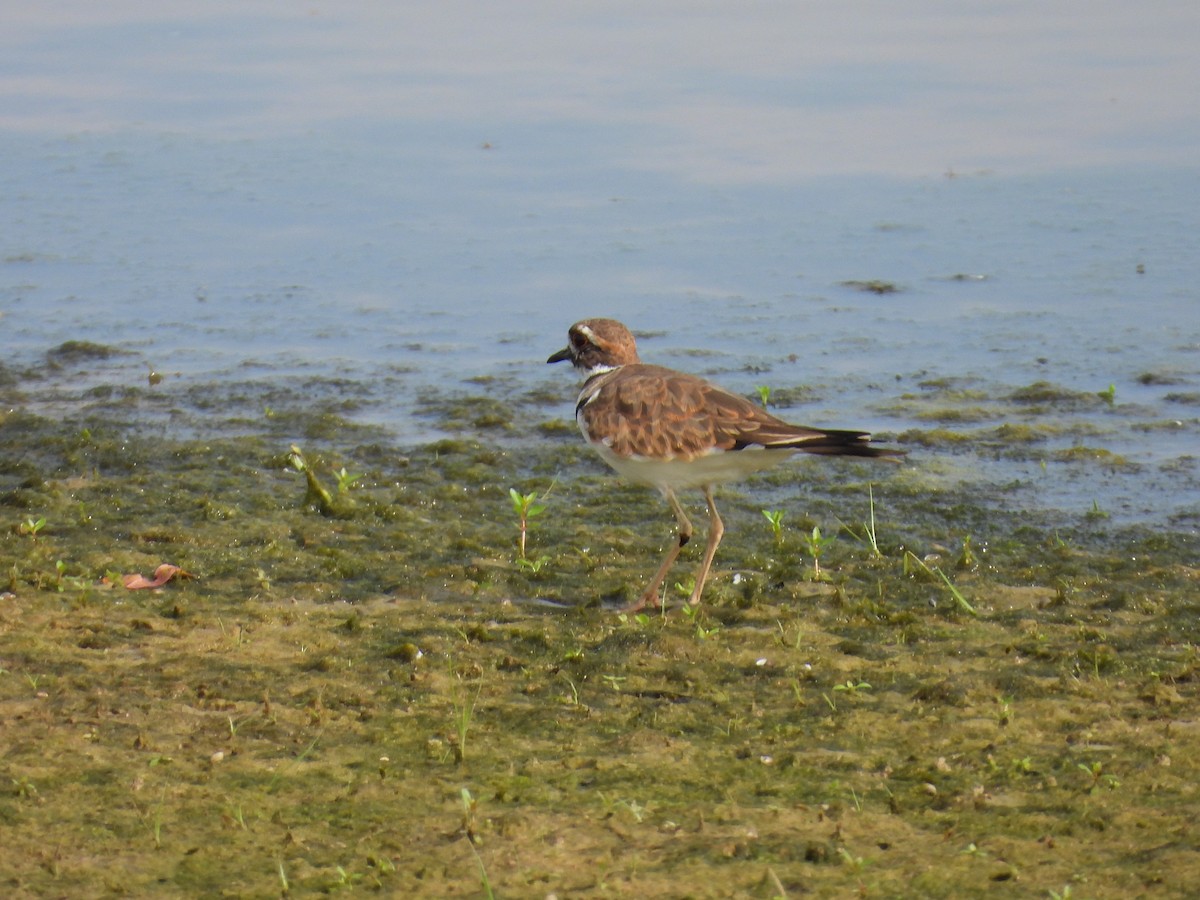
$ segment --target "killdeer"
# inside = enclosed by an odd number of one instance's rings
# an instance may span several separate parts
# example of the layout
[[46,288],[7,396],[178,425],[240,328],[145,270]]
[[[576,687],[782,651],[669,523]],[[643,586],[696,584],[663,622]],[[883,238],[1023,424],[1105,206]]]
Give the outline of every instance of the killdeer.
[[770,414],[747,399],[728,392],[702,378],[640,361],[634,336],[620,321],[595,317],[578,322],[569,329],[569,346],[548,357],[547,364],[569,360],[586,378],[576,405],[576,418],[584,438],[613,469],[631,481],[659,488],[670,506],[678,523],[678,540],[670,548],[646,590],[628,611],[663,603],[659,590],[672,564],[694,530],[675,493],[682,488],[702,488],[710,520],[707,545],[688,603],[697,605],[724,529],[714,501],[714,487],[767,468],[799,452],[827,455],[892,458],[905,455],[900,451],[869,446],[869,434],[857,431],[823,430],[790,424]]

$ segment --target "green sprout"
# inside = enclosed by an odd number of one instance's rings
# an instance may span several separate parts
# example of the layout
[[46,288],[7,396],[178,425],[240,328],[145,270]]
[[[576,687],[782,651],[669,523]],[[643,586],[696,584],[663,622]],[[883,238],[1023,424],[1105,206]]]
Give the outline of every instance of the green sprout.
[[1103,764],[1098,761],[1090,764],[1078,763],[1077,767],[1092,780],[1085,790],[1089,793],[1094,793],[1102,784],[1111,790],[1115,790],[1120,787],[1120,781],[1114,776],[1104,772]]
[[363,476],[362,474],[350,474],[344,466],[339,470],[335,471],[334,474],[337,480],[337,488],[339,496],[349,491]]
[[856,696],[859,692],[871,689],[871,685],[864,681],[855,682],[852,678],[846,681],[846,682],[834,685],[833,690],[849,693],[852,696]]
[[337,886],[342,888],[353,887],[356,883],[362,879],[361,873],[350,873],[342,865],[337,865],[336,870],[338,877]]
[[805,536],[806,545],[813,560],[813,581],[824,581],[820,566],[820,558],[826,547],[836,540],[836,535],[823,537],[819,526],[813,526],[811,534]]
[[777,544],[783,544],[782,520],[785,512],[781,510],[767,510],[765,509],[760,511],[768,522]]
[[929,566],[911,551],[905,551],[904,564],[904,574],[910,574],[910,560],[918,568],[931,576],[937,575],[944,583],[946,587],[962,610],[973,616],[977,616],[978,612],[966,599],[949,578],[940,568]]
[[457,741],[454,746],[454,752],[458,762],[464,761],[466,757],[467,745],[467,737],[476,704],[482,689],[482,685],[477,686],[473,696],[468,699],[466,690],[459,681],[459,688],[455,690],[452,700],[453,712],[453,720],[455,727]]
[[495,895],[485,866],[475,846],[477,840],[474,825],[477,806],[477,802],[466,787],[461,789],[460,795],[463,808],[463,830],[467,838],[468,845],[471,850],[479,870],[481,886],[486,900],[494,900]]
[[23,535],[27,535],[36,540],[38,533],[46,526],[47,519],[43,516],[36,519],[29,517],[22,523],[18,525],[18,532]]
[[315,507],[322,516],[335,517],[344,511],[345,504],[350,502],[347,497],[339,504],[326,487],[320,482],[311,465],[298,445],[292,444],[287,458],[290,465],[297,471],[305,475],[306,481],[306,492],[303,503],[304,507]]
[[[549,557],[541,557],[537,560],[530,560],[527,554],[527,536],[531,526],[531,520],[545,511],[547,505],[543,502],[538,502],[539,494],[535,491],[523,495],[514,488],[510,488],[509,495],[514,512],[518,518],[518,552],[517,563],[522,568],[534,572],[539,571]],[[540,496],[543,501],[549,492]]]
[[882,553],[879,548],[876,536],[876,525],[874,504],[873,497],[873,485],[868,484],[869,502],[869,523],[864,527],[873,558],[882,558]]
[[[699,608],[689,604],[682,607],[683,614],[691,620],[695,626],[695,632],[697,639],[703,641],[715,636],[720,632],[720,625],[714,625],[710,627],[706,627],[701,618],[701,612]],[[680,584],[676,587],[682,587]]]
[[616,692],[620,692],[622,684],[627,680],[627,676],[621,676],[609,674],[601,675],[602,680],[608,683],[609,687]]
[[963,541],[959,557],[957,561],[957,567],[961,569],[971,569],[975,567],[978,561],[974,551],[971,545],[972,539],[968,534]]

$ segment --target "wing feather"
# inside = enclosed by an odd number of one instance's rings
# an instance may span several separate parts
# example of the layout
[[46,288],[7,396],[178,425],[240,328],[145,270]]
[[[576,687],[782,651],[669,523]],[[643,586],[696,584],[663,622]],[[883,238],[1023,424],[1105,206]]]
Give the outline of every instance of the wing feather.
[[790,424],[774,416],[747,399],[724,390],[699,377],[656,366],[635,364],[599,376],[585,388],[579,408],[580,420],[590,435],[600,436],[617,456],[691,459],[717,450],[734,451],[750,447],[787,448],[817,453],[842,453],[870,455],[865,432],[829,431]]

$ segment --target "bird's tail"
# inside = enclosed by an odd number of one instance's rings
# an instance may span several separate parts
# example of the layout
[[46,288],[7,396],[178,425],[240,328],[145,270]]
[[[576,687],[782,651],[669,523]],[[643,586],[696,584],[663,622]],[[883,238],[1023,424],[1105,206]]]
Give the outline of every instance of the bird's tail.
[[792,440],[786,440],[773,443],[772,446],[789,447],[802,452],[820,455],[861,457],[866,458],[880,458],[895,461],[906,455],[906,451],[873,446],[869,443],[871,438],[870,434],[866,432],[843,430],[813,430],[807,434],[797,436]]

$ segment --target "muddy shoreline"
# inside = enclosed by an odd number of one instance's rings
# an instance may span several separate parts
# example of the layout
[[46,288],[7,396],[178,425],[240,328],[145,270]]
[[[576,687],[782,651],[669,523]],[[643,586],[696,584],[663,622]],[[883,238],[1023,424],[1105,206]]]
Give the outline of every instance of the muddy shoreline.
[[[613,481],[536,387],[517,397],[478,385],[426,398],[424,414],[446,437],[401,447],[380,427],[355,421],[357,389],[249,395],[219,411],[155,399],[153,384],[95,390],[64,415],[39,414],[20,373],[8,373],[0,494],[5,595],[0,605],[0,710],[6,742],[0,815],[8,835],[1,865],[10,896],[200,895],[299,896],[349,889],[427,896],[967,896],[1186,896],[1196,882],[1197,534],[1189,521],[1128,525],[1105,517],[1014,505],[1014,490],[944,477],[964,460],[963,444],[921,424],[885,437],[912,451],[903,469],[810,459],[722,492],[728,531],[705,602],[697,612],[622,616],[670,536],[670,516],[652,493]],[[1122,466],[1103,454],[1056,460],[1042,440],[991,432],[969,440],[971,459],[1028,448],[1049,478],[1078,466]],[[529,524],[527,564],[517,560],[518,525],[509,491],[536,493],[547,508]],[[153,590],[126,590],[119,579],[168,562],[188,573]],[[314,500],[292,454],[295,445],[332,502]],[[810,534],[833,535],[815,579]],[[673,578],[685,582],[696,559],[690,547]],[[783,511],[777,535],[761,510]]]

